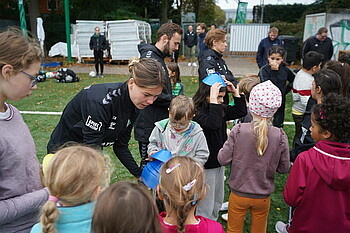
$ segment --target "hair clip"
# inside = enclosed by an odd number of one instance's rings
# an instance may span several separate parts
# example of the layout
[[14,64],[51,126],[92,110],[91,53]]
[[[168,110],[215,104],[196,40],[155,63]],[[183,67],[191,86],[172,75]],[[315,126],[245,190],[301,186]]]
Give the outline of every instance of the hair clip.
[[187,191],[191,190],[191,188],[195,185],[196,181],[196,179],[193,180],[184,186],[183,187],[184,190]]
[[193,206],[197,203],[198,196],[197,192],[195,195],[194,193],[194,199],[191,203],[192,207]]
[[172,166],[167,169],[166,170],[167,175],[168,174],[172,172],[173,170],[179,166],[180,166],[180,163],[178,163]]
[[321,108],[320,113],[320,119],[323,119],[321,120],[325,119],[325,116],[323,114],[323,110]]
[[59,199],[57,197],[53,196],[50,195],[48,199],[48,200],[53,202],[56,203],[57,203]]

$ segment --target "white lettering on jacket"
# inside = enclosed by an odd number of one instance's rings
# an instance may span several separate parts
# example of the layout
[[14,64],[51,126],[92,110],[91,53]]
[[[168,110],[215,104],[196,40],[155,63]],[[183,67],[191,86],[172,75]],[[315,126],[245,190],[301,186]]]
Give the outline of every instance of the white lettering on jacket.
[[85,125],[90,128],[96,131],[100,131],[102,126],[102,122],[93,122],[95,121],[91,120],[91,116],[89,115],[86,121]]

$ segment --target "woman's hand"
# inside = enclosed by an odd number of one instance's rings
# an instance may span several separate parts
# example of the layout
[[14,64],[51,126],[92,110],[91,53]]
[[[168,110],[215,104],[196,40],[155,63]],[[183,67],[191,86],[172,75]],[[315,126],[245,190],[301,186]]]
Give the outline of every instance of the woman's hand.
[[218,97],[221,86],[222,88],[222,83],[215,83],[211,86],[210,91],[210,103],[218,104]]

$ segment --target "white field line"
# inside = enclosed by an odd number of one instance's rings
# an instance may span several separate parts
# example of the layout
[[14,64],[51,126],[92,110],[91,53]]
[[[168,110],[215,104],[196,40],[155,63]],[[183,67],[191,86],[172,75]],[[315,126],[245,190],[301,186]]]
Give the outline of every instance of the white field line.
[[[33,111],[20,111],[21,114],[27,114],[42,115],[62,115],[62,112],[49,112]],[[284,122],[285,125],[294,125],[294,122]]]

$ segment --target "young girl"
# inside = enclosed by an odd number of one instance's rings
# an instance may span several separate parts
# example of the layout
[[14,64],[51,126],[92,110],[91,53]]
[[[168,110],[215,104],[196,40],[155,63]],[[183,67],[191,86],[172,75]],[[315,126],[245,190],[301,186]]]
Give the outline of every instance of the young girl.
[[342,96],[347,97],[349,98],[350,96],[350,80],[349,82],[350,76],[350,66],[349,64],[340,62],[341,61],[330,60],[325,64],[324,69],[329,69],[334,71],[340,76],[342,84],[341,93]]
[[282,101],[281,91],[270,81],[266,81],[254,87],[251,92],[249,101],[250,105],[249,109],[253,116],[253,122],[238,124],[232,129],[228,140],[218,154],[218,160],[222,166],[231,164],[231,171],[229,181],[231,192],[229,199],[228,224],[228,233],[243,232],[244,221],[247,212],[249,209],[252,217],[250,232],[266,232],[268,215],[270,206],[270,195],[274,190],[274,180],[275,172],[282,173],[287,173],[290,167],[289,156],[288,139],[282,129],[271,126],[272,117],[280,106]]
[[181,81],[180,76],[180,70],[178,64],[174,62],[172,62],[167,64],[167,69],[170,77],[172,88],[172,95],[176,96],[180,95],[184,95],[184,87]]
[[[217,159],[218,152],[222,147],[227,138],[227,126],[226,121],[239,118],[245,116],[247,112],[245,99],[243,95],[241,96],[238,91],[231,82],[223,80],[220,75],[210,75],[202,81],[198,90],[193,98],[196,109],[196,114],[194,118],[194,121],[198,122],[203,129],[210,153],[208,160],[204,165],[206,177],[206,184],[211,188],[208,189],[205,197],[197,207],[196,214],[200,215],[213,220],[217,220],[219,210],[222,204],[224,197],[224,170],[225,168],[220,165]],[[227,88],[227,91],[232,93],[235,105],[233,106],[223,104],[223,103]],[[217,80],[211,79],[217,76]]]
[[37,83],[36,77],[40,69],[41,59],[41,51],[39,46],[34,39],[24,36],[19,29],[10,29],[0,33],[0,165],[0,232],[12,233],[13,232],[29,232],[32,227],[37,221],[40,207],[47,201],[49,193],[46,187],[44,190],[40,181],[40,165],[36,155],[35,143],[26,124],[17,108],[6,102],[7,100],[18,101],[31,95],[33,90],[37,89],[36,83]]
[[160,199],[164,200],[166,212],[162,212],[159,216],[160,223],[163,229],[163,233],[214,233],[224,233],[222,226],[217,222],[211,220],[201,216],[195,216],[195,209],[198,203],[205,195],[205,177],[202,166],[195,162],[192,158],[176,156],[171,159],[162,166],[160,173],[160,183],[157,190]]
[[[283,193],[284,199],[288,205],[296,208],[288,232],[350,232],[350,220],[348,216],[350,205],[349,194],[350,196],[350,175],[349,171],[350,167],[350,145],[343,142],[349,142],[350,138],[350,123],[348,114],[350,110],[350,100],[333,93],[332,93],[327,96],[322,102],[314,107],[311,118],[312,125],[310,129],[312,138],[317,142],[314,147],[300,154],[293,165]],[[280,222],[276,227],[279,232],[285,232],[285,225]]]
[[[274,116],[273,122],[273,126],[281,128],[283,127],[286,98],[287,93],[292,89],[295,76],[295,74],[288,68],[286,66],[283,62],[283,58],[285,51],[282,47],[278,46],[272,46],[268,51],[268,61],[269,63],[262,67],[259,72],[259,76],[262,82],[269,80],[278,87],[282,94],[282,102],[281,106],[277,111]],[[288,81],[288,86],[287,84]]]
[[340,94],[342,85],[341,80],[339,76],[335,71],[327,69],[323,69],[313,75],[314,79],[312,83],[311,92],[311,96],[308,101],[307,107],[303,117],[301,133],[297,138],[293,149],[291,153],[291,159],[292,163],[301,152],[306,151],[311,148],[315,145],[315,143],[311,136],[309,128],[311,127],[311,111],[312,107],[318,103],[321,103],[324,97],[330,93]]
[[149,139],[148,152],[150,156],[160,150],[165,149],[169,150],[173,156],[185,156],[194,158],[199,163],[203,166],[208,159],[209,152],[206,140],[204,136],[202,128],[200,127],[198,123],[191,121],[194,115],[195,109],[193,100],[185,96],[177,96],[171,101],[169,109],[169,118],[163,120],[155,123],[155,126]]
[[37,233],[42,232],[46,233],[57,232],[63,233],[74,232],[91,232],[91,224],[94,202],[102,189],[107,186],[109,180],[108,177],[104,158],[101,153],[94,149],[83,146],[70,146],[57,151],[48,164],[45,173],[46,174],[44,183],[48,188],[50,192],[49,199],[43,207],[40,222],[32,228],[31,233]]
[[157,217],[158,211],[154,201],[150,194],[146,191],[144,187],[138,184],[123,181],[115,183],[112,185],[100,195],[96,203],[92,221],[92,232],[97,233],[127,232],[138,233],[160,233],[162,232],[159,221]]

